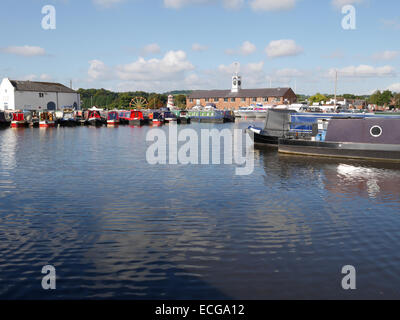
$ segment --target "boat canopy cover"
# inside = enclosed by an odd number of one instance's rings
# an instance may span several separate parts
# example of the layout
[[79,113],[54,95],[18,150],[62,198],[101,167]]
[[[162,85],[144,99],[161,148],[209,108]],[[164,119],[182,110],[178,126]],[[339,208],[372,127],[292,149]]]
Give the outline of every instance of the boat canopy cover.
[[265,125],[264,132],[271,136],[278,137],[283,137],[285,133],[290,130],[290,118],[291,114],[296,112],[292,110],[280,110],[268,109],[267,112]]
[[17,112],[19,113],[13,113],[13,117],[12,120],[15,121],[24,121],[24,114],[21,112]]
[[6,122],[7,120],[5,116],[5,113],[4,112],[0,112],[0,122]]
[[108,114],[108,120],[118,120],[119,118],[118,113],[114,111],[110,112]]

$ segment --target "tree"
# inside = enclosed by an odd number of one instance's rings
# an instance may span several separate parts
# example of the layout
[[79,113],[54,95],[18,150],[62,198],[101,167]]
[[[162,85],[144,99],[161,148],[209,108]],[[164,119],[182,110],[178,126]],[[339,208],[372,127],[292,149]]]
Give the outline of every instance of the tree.
[[312,103],[319,103],[325,101],[325,102],[329,99],[326,96],[319,93],[318,93],[313,96],[309,98],[309,101]]
[[378,105],[380,100],[380,98],[382,94],[380,90],[378,90],[373,94],[372,94],[368,101],[371,104]]

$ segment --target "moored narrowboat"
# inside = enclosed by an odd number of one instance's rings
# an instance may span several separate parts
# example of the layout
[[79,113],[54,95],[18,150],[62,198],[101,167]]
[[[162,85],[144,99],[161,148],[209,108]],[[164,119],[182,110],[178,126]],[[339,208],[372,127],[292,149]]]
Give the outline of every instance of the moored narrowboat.
[[73,127],[77,125],[77,121],[73,110],[65,110],[64,109],[63,114],[62,118],[59,121],[60,126],[67,127]]
[[130,113],[130,115],[128,119],[129,123],[129,125],[138,126],[146,125],[149,124],[149,118],[145,117],[142,111],[135,110],[131,110]]
[[89,112],[87,121],[89,125],[94,126],[101,126],[105,123],[104,122],[101,116],[99,111],[95,110],[90,110]]
[[54,113],[49,111],[41,111],[39,114],[39,127],[44,128],[56,127],[55,126],[55,121],[56,121]]
[[379,160],[400,162],[400,118],[333,118],[323,124],[319,124],[318,133],[307,139],[279,139],[279,153],[340,158],[345,158],[371,160],[379,161]]
[[0,111],[0,128],[4,128],[9,127],[11,123],[11,119],[10,116],[3,111]]
[[153,112],[150,116],[151,120],[153,125],[161,125],[165,123],[165,120],[163,114],[159,112]]
[[28,123],[25,117],[25,115],[23,111],[16,111],[12,113],[11,126],[11,127],[16,128],[28,127]]
[[179,123],[177,116],[172,112],[170,111],[166,111],[162,113],[166,123],[170,123],[174,122],[175,123]]
[[109,111],[107,117],[107,125],[110,126],[115,126],[119,125],[120,122],[119,117],[119,113],[116,111]]

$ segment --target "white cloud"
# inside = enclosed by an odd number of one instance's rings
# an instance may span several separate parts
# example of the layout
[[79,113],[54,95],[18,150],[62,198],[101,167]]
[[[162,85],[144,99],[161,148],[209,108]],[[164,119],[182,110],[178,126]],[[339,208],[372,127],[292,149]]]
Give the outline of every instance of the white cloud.
[[338,8],[341,8],[346,5],[351,5],[358,4],[363,2],[363,0],[332,0],[332,5]]
[[34,56],[42,56],[46,54],[45,49],[35,46],[30,46],[27,45],[23,46],[12,46],[5,48],[1,48],[0,51],[4,53],[12,54],[29,57]]
[[29,81],[38,81],[38,80],[47,82],[52,80],[52,77],[50,75],[46,74],[42,74],[38,76],[35,74],[29,74],[18,78],[22,79],[20,80]]
[[152,43],[145,46],[141,51],[142,55],[157,54],[161,52],[161,50],[160,46],[156,43]]
[[126,0],[92,0],[95,5],[102,7],[106,7],[106,8],[110,7],[114,5],[122,2]]
[[303,48],[297,45],[295,41],[293,40],[278,40],[274,41],[271,41],[265,50],[266,53],[269,58],[274,58],[290,56],[295,56],[300,54],[303,52]]
[[388,90],[395,92],[400,93],[400,83],[395,83],[391,85],[388,88]]
[[53,77],[48,74],[41,74],[39,78],[41,81],[52,81]]
[[194,43],[192,46],[192,51],[199,52],[207,51],[208,49],[208,47],[204,45],[202,45],[198,43]]
[[275,11],[290,10],[294,8],[297,0],[252,0],[250,3],[251,8],[255,11],[260,11],[258,10],[267,11]]
[[179,9],[183,7],[195,4],[208,4],[216,1],[206,0],[164,0],[164,6],[168,8]]
[[181,74],[187,71],[194,69],[194,67],[187,59],[187,54],[183,51],[168,51],[162,59],[155,59],[145,60],[144,58],[140,58],[135,62],[117,67],[117,73],[119,78],[123,80],[167,80],[172,78],[181,77]]
[[238,9],[242,7],[244,3],[244,0],[223,0],[223,4],[225,8],[230,9],[234,9],[234,10]]
[[[222,6],[228,9],[237,9],[241,8],[245,4],[246,0],[163,0],[165,7],[175,9],[179,9],[187,6],[194,5],[217,4],[222,4]],[[289,10],[294,8],[296,3],[299,0],[248,0],[249,4],[251,8],[255,11],[274,11]]]
[[400,55],[400,51],[391,51],[387,50],[389,51],[385,51],[374,54],[372,57],[375,60],[393,60],[399,56]]
[[90,62],[89,60],[90,67],[89,65],[88,75],[91,81],[92,80],[106,80],[111,78],[112,76],[110,71],[108,67],[102,61],[98,60],[91,60]]
[[255,52],[256,50],[256,46],[252,43],[248,41],[245,41],[241,46],[239,49],[229,49],[225,50],[225,53],[228,55],[234,55],[238,54],[246,56],[251,54]]
[[[349,66],[338,70],[338,74],[342,77],[389,77],[394,75],[396,70],[391,66],[375,67],[367,65],[360,65],[358,66]],[[334,77],[335,75],[336,69],[331,69],[327,72],[329,77]]]
[[249,55],[255,52],[256,50],[256,46],[252,43],[248,41],[245,41],[242,45],[240,49],[241,54],[245,55]]

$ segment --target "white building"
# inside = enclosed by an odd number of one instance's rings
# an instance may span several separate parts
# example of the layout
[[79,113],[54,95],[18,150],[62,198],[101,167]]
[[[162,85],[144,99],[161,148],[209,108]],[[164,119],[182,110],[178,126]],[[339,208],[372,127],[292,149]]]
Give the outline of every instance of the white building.
[[68,108],[75,109],[80,109],[81,103],[80,98],[80,94],[73,90],[61,84],[57,83],[42,82],[9,80],[8,78],[4,78],[1,83],[0,88],[0,110],[60,110]]

